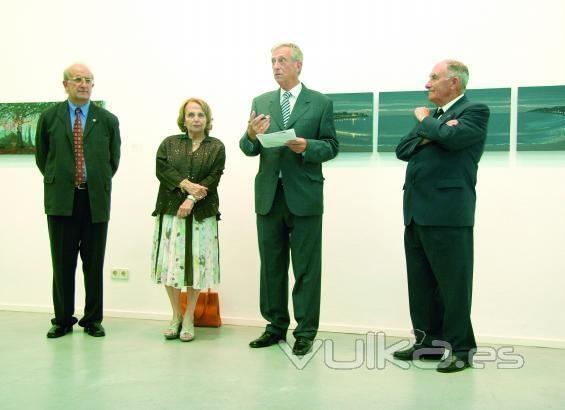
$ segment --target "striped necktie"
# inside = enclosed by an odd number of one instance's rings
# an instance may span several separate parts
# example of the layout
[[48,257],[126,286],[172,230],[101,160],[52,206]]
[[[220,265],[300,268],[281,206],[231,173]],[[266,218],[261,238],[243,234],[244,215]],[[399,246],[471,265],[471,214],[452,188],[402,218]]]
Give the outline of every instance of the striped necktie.
[[283,120],[283,124],[286,129],[286,127],[291,113],[290,110],[290,104],[289,99],[291,95],[291,91],[286,91],[283,95],[282,103],[281,104],[281,108]]
[[85,165],[84,161],[83,138],[83,134],[81,118],[81,110],[78,106],[75,111],[75,119],[73,127],[74,152],[75,158],[75,186],[77,186],[84,182],[84,178],[85,174],[84,169]]

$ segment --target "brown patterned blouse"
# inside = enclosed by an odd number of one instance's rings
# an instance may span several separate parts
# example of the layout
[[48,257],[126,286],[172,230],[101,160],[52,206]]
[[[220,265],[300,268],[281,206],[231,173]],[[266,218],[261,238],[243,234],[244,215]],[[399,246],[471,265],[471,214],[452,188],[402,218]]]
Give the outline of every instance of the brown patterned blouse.
[[195,203],[193,210],[194,218],[199,221],[215,215],[219,218],[219,199],[217,191],[217,187],[225,165],[225,146],[219,139],[208,136],[202,141],[200,147],[192,153],[192,141],[185,133],[166,137],[158,148],[156,159],[156,175],[160,183],[155,209],[152,216],[163,214],[175,215],[187,196],[179,187],[180,182],[186,178],[190,181],[208,187],[208,193],[205,198]]

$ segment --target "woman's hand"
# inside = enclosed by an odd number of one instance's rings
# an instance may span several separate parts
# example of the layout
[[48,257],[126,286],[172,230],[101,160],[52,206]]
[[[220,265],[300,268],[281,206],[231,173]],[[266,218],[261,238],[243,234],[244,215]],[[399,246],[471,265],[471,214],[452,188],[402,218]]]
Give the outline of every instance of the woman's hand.
[[187,198],[181,205],[178,210],[176,216],[179,218],[185,218],[191,213],[194,206],[194,201],[190,199]]
[[184,179],[179,185],[182,191],[183,192],[195,196],[196,200],[200,200],[206,197],[208,191],[207,187],[194,183],[190,182],[188,179]]

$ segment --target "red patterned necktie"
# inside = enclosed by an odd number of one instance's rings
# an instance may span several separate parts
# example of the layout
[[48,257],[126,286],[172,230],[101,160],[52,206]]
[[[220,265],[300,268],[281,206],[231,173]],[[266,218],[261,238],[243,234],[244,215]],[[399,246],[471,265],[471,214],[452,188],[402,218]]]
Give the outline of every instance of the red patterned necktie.
[[81,118],[81,109],[77,107],[75,111],[75,119],[73,127],[74,146],[75,164],[75,186],[77,186],[84,182],[84,162],[83,139],[83,134]]

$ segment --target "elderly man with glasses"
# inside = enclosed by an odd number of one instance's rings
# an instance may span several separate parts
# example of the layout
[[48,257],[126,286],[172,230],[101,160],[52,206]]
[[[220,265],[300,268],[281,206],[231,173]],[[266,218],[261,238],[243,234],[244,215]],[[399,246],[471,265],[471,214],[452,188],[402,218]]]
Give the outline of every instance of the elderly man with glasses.
[[110,212],[110,198],[112,177],[117,170],[120,156],[120,136],[118,119],[112,113],[91,103],[90,99],[94,82],[94,78],[89,68],[81,64],[75,64],[65,69],[63,83],[68,99],[48,109],[39,118],[36,133],[36,164],[43,175],[44,187],[44,202],[50,240],[53,271],[53,299],[55,316],[52,320],[52,325],[47,334],[47,338],[58,338],[70,332],[77,320],[74,316],[75,272],[79,253],[81,258],[84,276],[85,296],[84,314],[79,323],[89,335],[96,337],[106,336],[101,323],[103,318],[103,268],[107,230]]

